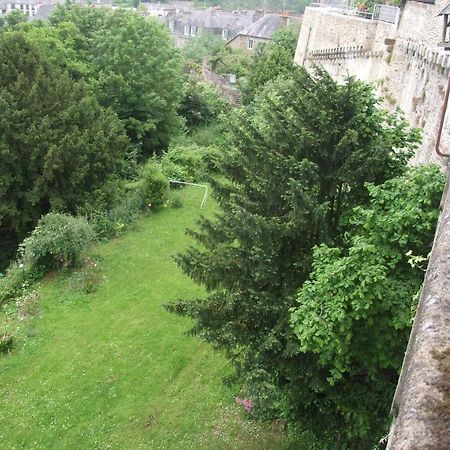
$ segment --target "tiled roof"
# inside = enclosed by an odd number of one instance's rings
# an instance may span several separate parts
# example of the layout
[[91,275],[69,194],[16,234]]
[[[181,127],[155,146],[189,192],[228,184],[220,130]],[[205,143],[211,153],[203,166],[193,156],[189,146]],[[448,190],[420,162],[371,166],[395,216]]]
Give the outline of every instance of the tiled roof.
[[286,24],[285,18],[277,14],[267,14],[249,26],[239,34],[246,35],[261,38],[269,39],[272,37],[273,33]]

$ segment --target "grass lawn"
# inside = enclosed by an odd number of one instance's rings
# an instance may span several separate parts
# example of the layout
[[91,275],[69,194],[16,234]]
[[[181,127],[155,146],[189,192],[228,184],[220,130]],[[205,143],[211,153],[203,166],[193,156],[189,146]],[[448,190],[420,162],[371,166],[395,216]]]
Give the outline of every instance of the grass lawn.
[[[84,294],[73,289],[66,274],[41,284],[35,316],[21,321],[19,338],[12,355],[0,356],[0,449],[283,449],[300,447],[274,431],[246,419],[233,399],[238,392],[222,384],[222,377],[230,372],[227,363],[205,343],[183,334],[189,327],[189,321],[166,312],[160,305],[174,299],[203,295],[203,290],[181,273],[170,257],[187,246],[188,240],[184,233],[185,228],[193,226],[200,213],[199,206],[203,193],[202,189],[188,188],[177,193],[185,205],[180,209],[166,208],[160,212],[139,220],[135,227],[120,238],[99,246],[93,251],[100,256],[103,280],[95,292]],[[10,306],[9,315],[4,312],[0,314],[0,330],[15,309]],[[204,212],[209,215],[214,207],[210,199]]]

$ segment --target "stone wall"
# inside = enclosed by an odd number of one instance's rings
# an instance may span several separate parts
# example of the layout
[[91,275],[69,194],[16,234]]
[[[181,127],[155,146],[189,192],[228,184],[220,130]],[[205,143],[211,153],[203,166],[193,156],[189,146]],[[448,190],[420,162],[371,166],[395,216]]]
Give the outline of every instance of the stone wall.
[[204,82],[211,85],[216,87],[220,92],[225,99],[232,104],[237,105],[241,104],[241,94],[239,90],[230,81],[230,77],[226,76],[219,75],[212,71],[205,63],[202,67],[202,78]]
[[[423,142],[412,163],[442,162],[434,152],[435,138],[442,104],[449,75],[450,61],[450,53],[437,46],[441,39],[443,19],[437,15],[446,6],[447,0],[437,0],[434,5],[408,1],[397,24],[393,24],[346,15],[323,8],[306,8],[295,57],[295,62],[309,68],[320,63],[337,81],[343,81],[349,74],[374,84],[378,93],[384,100],[385,106],[392,109],[399,107],[405,114],[410,123],[423,129]],[[446,119],[442,141],[444,151],[450,151],[450,119]]]
[[394,418],[391,428],[387,450],[437,449],[442,450],[450,448],[450,392],[449,388],[450,384],[450,285],[449,260],[450,250],[450,191],[447,186],[441,205],[442,211],[423,287],[400,378],[392,406],[392,414]]

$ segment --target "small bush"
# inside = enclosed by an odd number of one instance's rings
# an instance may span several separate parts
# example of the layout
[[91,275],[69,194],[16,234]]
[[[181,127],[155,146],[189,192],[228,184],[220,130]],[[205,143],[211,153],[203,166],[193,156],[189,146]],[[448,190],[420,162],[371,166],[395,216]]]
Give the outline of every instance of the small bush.
[[149,209],[159,208],[167,201],[169,194],[169,182],[166,176],[162,173],[160,165],[152,160],[141,167],[137,180],[126,184],[123,189],[121,198],[114,207],[107,211],[95,211],[89,215],[89,221],[96,235],[99,240],[106,240],[114,237],[121,233],[129,225],[136,220],[140,213]]
[[181,199],[178,197],[174,197],[176,198],[173,198],[170,204],[172,208],[177,209],[181,208],[183,207],[183,203]]
[[191,76],[185,86],[185,95],[181,103],[179,110],[179,114],[185,118],[187,127],[190,128],[205,125],[217,119],[220,114],[228,110],[231,106],[221,96],[219,91],[214,87],[208,85],[194,77]]
[[[222,120],[218,120],[211,123],[206,126],[196,128],[188,134],[188,139],[197,145],[207,147],[217,145],[224,143],[224,136],[226,131],[226,127]],[[183,137],[184,141],[186,141],[186,137]]]
[[169,181],[167,177],[161,170],[161,166],[153,161],[148,161],[142,168],[139,175],[139,179],[131,186],[129,193],[135,196],[134,201],[136,204],[140,204],[143,211],[147,208],[159,208],[166,202],[169,196]]
[[118,234],[119,224],[115,222],[107,211],[99,211],[91,214],[89,218],[89,222],[93,229],[95,233],[98,240],[103,241],[110,239],[114,237]]
[[79,262],[82,256],[95,239],[95,234],[92,228],[84,218],[75,218],[68,215],[51,213],[40,219],[36,227],[28,238],[26,238],[20,246],[20,251],[26,271],[40,277],[52,270],[73,267]]

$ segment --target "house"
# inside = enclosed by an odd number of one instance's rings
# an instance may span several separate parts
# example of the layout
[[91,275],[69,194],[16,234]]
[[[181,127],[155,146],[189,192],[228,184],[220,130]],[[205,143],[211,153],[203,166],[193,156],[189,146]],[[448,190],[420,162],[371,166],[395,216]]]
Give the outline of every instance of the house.
[[205,10],[174,10],[166,15],[163,19],[175,38],[175,45],[178,47],[183,47],[189,39],[205,32],[215,34],[222,37],[224,41],[228,41],[251,24],[252,24],[258,12],[252,11],[242,10],[230,12],[223,11],[217,8],[209,8]]
[[8,14],[13,11],[20,11],[26,15],[26,16],[31,17],[35,15],[40,7],[45,3],[43,1],[33,0],[9,0],[5,1],[0,1],[0,15]]
[[231,48],[245,50],[249,52],[253,52],[259,44],[271,41],[274,33],[282,27],[300,21],[300,16],[296,16],[283,13],[279,14],[272,13],[261,16],[263,17],[253,23],[230,39],[227,43]]

